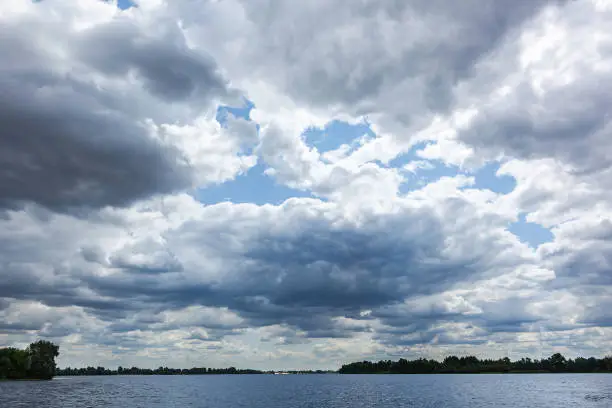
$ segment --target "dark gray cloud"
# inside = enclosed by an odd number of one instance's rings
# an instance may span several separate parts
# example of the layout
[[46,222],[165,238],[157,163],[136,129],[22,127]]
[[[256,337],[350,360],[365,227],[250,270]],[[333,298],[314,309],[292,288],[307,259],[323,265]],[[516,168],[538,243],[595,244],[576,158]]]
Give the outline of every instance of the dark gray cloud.
[[[612,85],[612,77],[609,68],[601,69],[612,61],[612,44],[608,38],[599,34],[606,32],[612,17],[610,10],[597,7],[594,3],[568,2],[565,7],[547,14],[529,26],[524,38],[517,37],[503,46],[482,65],[481,70],[490,79],[489,84],[478,83],[470,100],[485,101],[474,104],[478,111],[471,123],[459,132],[459,139],[476,148],[479,154],[494,157],[501,154],[522,159],[554,159],[572,167],[571,172],[594,186],[610,186],[612,161],[610,140],[612,125],[608,109],[612,101],[608,88]],[[499,96],[499,89],[508,85],[507,95]],[[549,35],[550,26],[559,30],[559,35]],[[509,73],[508,66],[515,67]],[[588,43],[588,46],[575,46]]]
[[[259,273],[249,273],[244,276],[249,287],[261,287],[263,294],[274,304],[282,306],[301,307],[318,306],[343,308],[376,306],[401,299],[406,290],[419,291],[434,283],[438,287],[445,284],[445,278],[450,278],[443,267],[429,269],[422,264],[422,259],[440,249],[440,230],[435,219],[423,220],[418,224],[396,225],[408,229],[405,234],[383,236],[373,231],[361,231],[351,228],[331,230],[325,225],[307,226],[305,230],[286,236],[261,237],[245,254],[248,259],[255,260],[261,269]],[[277,282],[272,292],[265,293],[268,283]],[[418,231],[428,235],[417,237]],[[425,224],[430,224],[428,230],[422,229]]]
[[[53,98],[48,106],[35,100],[26,101],[19,107],[15,99],[0,101],[0,165],[3,170],[0,176],[0,206],[11,207],[21,206],[25,202],[33,202],[58,210],[76,207],[124,206],[135,200],[145,198],[153,194],[167,192],[190,185],[190,174],[179,152],[171,148],[165,148],[147,137],[146,130],[119,113],[98,113],[104,108],[91,101],[81,101],[79,95],[71,94],[68,102],[74,106],[61,108],[65,101],[64,97]],[[22,83],[19,92],[36,93],[35,89]],[[3,87],[3,95],[14,94]]]
[[609,219],[599,219],[596,218],[579,223],[575,220],[559,228],[559,242],[554,242],[550,244],[542,251],[544,260],[555,270],[557,278],[547,285],[550,289],[559,291],[566,290],[576,296],[576,301],[582,312],[577,320],[579,324],[586,326],[612,327],[612,314],[609,301],[612,297],[612,277],[610,272],[612,265],[612,224]]
[[38,266],[12,262],[14,263],[6,263],[2,265],[2,272],[3,278],[0,283],[0,297],[14,297],[22,299],[36,299],[44,296],[48,302],[54,297],[64,298],[71,304],[73,299],[68,300],[78,289],[80,282],[76,279],[66,276],[59,276],[55,274],[52,267],[45,269],[36,267]]
[[[322,217],[312,218],[299,211],[294,213],[286,226],[276,225],[275,232],[269,231],[265,220],[258,228],[245,221],[251,227],[221,234],[225,221],[191,222],[165,235],[166,245],[184,268],[171,271],[166,268],[163,274],[133,274],[133,266],[110,262],[116,273],[106,275],[88,274],[81,277],[83,284],[101,298],[132,299],[126,309],[174,310],[194,305],[226,307],[248,321],[249,326],[285,324],[304,331],[307,337],[350,337],[353,331],[364,331],[363,327],[349,328],[338,324],[334,318],[343,316],[360,319],[360,312],[396,304],[415,296],[438,293],[466,281],[487,276],[487,268],[495,268],[486,249],[467,257],[450,258],[441,256],[445,246],[443,230],[439,219],[427,209],[376,218],[375,222],[358,227],[348,224],[341,227],[330,227],[329,221]],[[460,318],[463,311],[451,312],[440,306],[439,313],[428,311],[421,316],[404,313],[392,323],[382,310],[373,315],[392,325],[410,327],[416,319],[421,319],[423,329],[431,321]],[[203,261],[213,255],[212,264],[223,264],[222,274],[215,280],[197,278],[220,273]],[[200,259],[186,259],[185,248],[199,248]],[[466,211],[467,202],[460,206],[454,199],[450,208],[459,213]],[[88,256],[98,262],[102,255],[95,253]],[[506,267],[505,260],[500,258],[496,265]],[[148,259],[153,262],[156,251],[152,250]],[[222,209],[210,209],[211,215]],[[235,225],[240,225],[239,215]]]
[[[472,257],[440,256],[445,250],[445,233],[439,218],[428,207],[367,219],[360,227],[346,221],[334,227],[323,213],[315,217],[309,214],[309,206],[319,201],[305,200],[284,208],[254,207],[227,220],[226,205],[209,207],[203,220],[187,222],[180,228],[165,232],[162,239],[134,238],[110,251],[99,246],[100,241],[94,238],[85,247],[76,236],[67,250],[59,247],[29,266],[4,270],[8,276],[0,285],[0,295],[40,301],[53,307],[79,305],[101,321],[113,321],[118,331],[156,326],[167,329],[181,326],[160,323],[154,315],[169,310],[178,310],[195,305],[228,309],[248,322],[226,326],[213,320],[188,323],[214,329],[284,325],[302,330],[308,338],[344,338],[369,329],[365,326],[347,326],[334,319],[345,316],[362,321],[360,312],[400,303],[407,298],[438,293],[468,280],[486,276],[486,270]],[[447,319],[446,311],[441,308],[439,314],[427,313],[420,317],[424,323]],[[409,314],[391,324],[408,327],[414,322],[415,314]],[[464,213],[470,204],[453,201],[449,209]],[[21,247],[7,247],[5,256],[18,259]],[[147,311],[149,318],[130,320],[130,315]],[[388,317],[382,311],[373,315],[385,321]],[[52,269],[46,268],[37,262],[51,263]],[[50,228],[57,220],[53,216],[48,222]],[[31,245],[43,245],[37,238]],[[489,259],[481,264],[491,268]],[[72,222],[89,224],[85,219]],[[115,236],[124,228],[120,228],[110,236]]]
[[402,338],[395,338],[387,339],[383,337],[379,339],[385,344],[402,347],[407,347],[425,344],[446,345],[481,345],[487,343],[488,339],[486,338],[470,338],[469,336],[453,337],[451,336],[443,330],[436,330],[434,331],[428,332]]
[[581,318],[580,323],[588,326],[605,327],[612,327],[612,313],[610,313],[612,305],[612,288],[609,286],[595,286],[582,287],[582,299],[586,299],[585,304],[588,305],[587,310],[583,317]]
[[[525,21],[531,18],[547,5],[565,3],[557,0],[503,0],[483,4],[478,0],[456,3],[442,0],[404,2],[393,0],[360,2],[342,1],[315,1],[298,5],[284,1],[263,0],[239,2],[246,11],[244,29],[248,36],[258,39],[244,44],[243,59],[254,62],[247,67],[253,75],[266,78],[297,100],[318,107],[341,106],[343,110],[358,114],[384,113],[395,121],[408,122],[430,111],[447,111],[455,102],[453,89],[458,82],[472,76],[474,65],[490,53]],[[205,15],[195,14],[184,20],[188,28]],[[231,67],[243,74],[244,67]]]
[[609,115],[605,107],[612,103],[611,95],[603,89],[602,83],[612,83],[612,76],[607,77],[601,76],[589,77],[574,84],[547,92],[544,97],[536,95],[536,90],[524,83],[514,91],[516,95],[504,103],[493,105],[480,112],[468,129],[460,133],[462,140],[485,151],[495,152],[501,150],[511,156],[527,159],[538,159],[552,157],[574,166],[576,174],[586,174],[599,173],[612,165],[612,158],[608,155],[611,126]]
[[18,208],[30,201],[60,211],[82,207],[125,206],[137,200],[160,194],[190,188],[193,181],[193,171],[186,153],[175,146],[173,141],[166,143],[152,136],[152,130],[145,120],[174,123],[194,117],[193,112],[210,110],[212,101],[238,95],[221,76],[214,61],[208,56],[189,49],[178,27],[171,25],[165,28],[158,26],[156,32],[151,32],[127,19],[119,18],[84,29],[78,35],[71,33],[69,27],[46,20],[41,16],[18,17],[3,22],[0,54],[5,55],[0,64],[0,208]]
[[42,323],[29,320],[27,321],[18,322],[12,323],[0,322],[0,333],[20,333],[28,331],[34,331],[42,329]]
[[490,333],[508,332],[512,333],[516,332],[529,331],[529,326],[543,321],[545,317],[528,310],[528,308],[533,301],[538,300],[538,297],[521,297],[513,296],[506,299],[500,300],[493,302],[487,302],[482,304],[483,313],[470,320],[475,324]]
[[33,302],[11,299],[11,305],[0,312],[0,333],[9,335],[13,334],[34,333],[44,338],[61,337],[71,334],[79,330],[78,323],[79,315],[70,313],[69,309],[63,309],[52,308]]
[[406,304],[387,306],[374,310],[370,317],[379,319],[385,326],[376,330],[376,338],[388,345],[407,346],[430,343],[451,345],[456,344],[476,345],[486,343],[491,335],[502,333],[532,332],[536,326],[548,318],[544,315],[539,315],[527,309],[532,302],[539,300],[539,295],[535,297],[511,297],[494,301],[483,301],[474,296],[471,304],[460,298],[464,304],[457,303],[456,299],[434,295],[433,297],[417,298],[410,301]]
[[[352,226],[331,228],[325,219],[311,219],[300,221],[298,213],[292,220],[292,226],[273,234],[260,229],[254,239],[244,243],[246,247],[239,253],[229,257],[241,257],[234,263],[229,261],[225,279],[208,288],[188,289],[182,290],[181,300],[196,296],[192,301],[223,301],[223,306],[228,306],[257,325],[286,323],[300,328],[314,335],[322,329],[334,331],[328,318],[358,313],[363,310],[401,301],[405,297],[442,290],[470,276],[476,276],[480,271],[462,263],[437,258],[443,247],[443,235],[437,219],[426,211],[378,219],[377,225],[356,228]],[[201,230],[198,235],[203,238],[207,235],[206,230]],[[181,234],[193,235],[188,231],[176,231]]]
[[226,96],[232,92],[239,97],[238,92],[229,90],[229,84],[221,75],[214,60],[209,56],[189,49],[181,38],[177,28],[167,27],[163,36],[151,37],[135,24],[120,19],[86,31],[77,39],[74,52],[82,62],[99,72],[112,77],[125,77],[133,70],[143,79],[145,88],[154,95],[172,102],[179,100],[201,101],[207,104],[211,99]]

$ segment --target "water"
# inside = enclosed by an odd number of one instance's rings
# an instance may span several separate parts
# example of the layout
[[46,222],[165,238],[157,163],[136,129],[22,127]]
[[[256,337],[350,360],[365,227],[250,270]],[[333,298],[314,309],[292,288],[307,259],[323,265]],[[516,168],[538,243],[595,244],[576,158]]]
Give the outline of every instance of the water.
[[382,407],[443,408],[518,407],[556,408],[561,407],[584,408],[612,407],[612,374],[530,374],[526,375],[302,375],[160,376],[64,377],[45,382],[0,382],[0,408],[69,408],[104,407],[119,408],[230,407],[271,408]]

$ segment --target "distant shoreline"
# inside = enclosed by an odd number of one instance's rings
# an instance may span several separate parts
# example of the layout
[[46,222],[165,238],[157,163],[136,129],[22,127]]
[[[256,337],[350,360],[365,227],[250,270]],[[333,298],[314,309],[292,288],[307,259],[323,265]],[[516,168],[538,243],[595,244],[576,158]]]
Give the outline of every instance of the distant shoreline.
[[251,369],[196,367],[188,368],[171,368],[163,366],[153,369],[135,367],[110,369],[104,367],[56,368],[55,359],[59,354],[59,346],[47,341],[41,340],[31,344],[24,350],[13,348],[0,348],[0,380],[48,380],[55,377],[134,375],[298,375],[325,374],[497,374],[536,374],[559,373],[612,373],[612,356],[568,359],[558,352],[548,358],[539,360],[527,358],[512,361],[508,358],[496,359],[480,359],[474,356],[448,356],[442,361],[421,358],[414,360],[408,360],[401,358],[397,361],[383,360],[377,362],[363,361],[345,364],[337,370],[259,370]]
[[[336,372],[314,373],[289,373],[286,375],[358,375],[387,375],[391,376],[406,375],[508,375],[541,374],[545,375],[566,374],[579,374],[602,375],[610,375],[612,372],[608,371],[586,372],[571,372],[567,371],[563,372],[543,371],[528,371],[506,372],[443,372],[421,373],[355,373],[349,374]],[[244,376],[255,375],[253,374],[147,374],[118,374],[109,376],[120,376],[124,377],[133,376],[216,376],[227,376],[231,375]],[[92,377],[107,376],[105,375],[86,375],[56,375],[55,378],[65,378]],[[21,380],[0,380],[1,381],[46,381],[44,380],[32,380],[25,379]],[[273,373],[262,372],[258,375],[266,376],[277,375]]]
[[108,369],[101,367],[73,368],[69,367],[57,370],[55,375],[59,377],[99,376],[167,376],[190,375],[288,375],[302,375],[325,374],[339,374],[334,370],[296,370],[284,371],[244,369],[237,369],[233,367],[220,369],[218,368],[201,368],[179,369],[163,367],[156,369],[144,369],[135,367],[129,368],[124,368],[120,367],[115,370]]
[[338,371],[341,374],[511,374],[566,373],[612,373],[612,355],[600,359],[592,357],[586,358],[566,359],[561,353],[556,353],[546,359],[534,360],[528,358],[512,361],[508,358],[498,359],[479,359],[474,356],[461,357],[449,356],[442,361],[423,359],[409,360],[401,359],[397,361],[383,360],[377,362],[363,361],[343,365]]
[[[348,374],[335,371],[318,373],[316,372],[304,373],[287,373],[287,375],[340,375],[344,376],[351,375],[362,376],[366,375],[383,376],[400,376],[423,375],[433,376],[440,375],[444,376],[451,375],[471,375],[475,376],[482,375],[547,375],[570,374],[607,375],[612,375],[611,371],[585,372],[563,372],[541,371],[493,372],[443,372],[421,373],[358,373]],[[30,379],[26,378],[20,379],[0,379],[0,383],[13,382],[44,382],[56,379],[78,378],[85,377],[104,377],[108,376],[115,377],[141,376],[146,377],[175,376],[227,376],[231,375],[244,376],[249,376],[254,374],[246,374],[241,374],[127,374],[105,375],[88,374],[80,375],[57,375],[53,378],[49,379]],[[267,372],[263,372],[259,375],[269,376],[278,374]]]
[[120,367],[116,370],[111,370],[103,367],[69,368],[57,370],[56,375],[61,376],[135,375],[251,375],[255,374],[262,375],[288,374],[295,375],[318,374],[386,374],[390,375],[405,374],[543,374],[566,373],[612,373],[612,357],[606,357],[599,359],[593,357],[587,358],[566,359],[563,355],[557,353],[546,359],[534,360],[527,358],[511,362],[508,358],[498,359],[479,359],[474,356],[461,357],[453,356],[447,357],[442,361],[423,359],[411,360],[401,359],[397,361],[383,360],[377,362],[363,361],[343,365],[339,370],[329,370],[269,371],[247,369],[243,370],[232,367],[222,369],[198,367],[187,369],[177,369],[165,367],[160,367],[156,369],[144,369],[135,367],[127,368]]

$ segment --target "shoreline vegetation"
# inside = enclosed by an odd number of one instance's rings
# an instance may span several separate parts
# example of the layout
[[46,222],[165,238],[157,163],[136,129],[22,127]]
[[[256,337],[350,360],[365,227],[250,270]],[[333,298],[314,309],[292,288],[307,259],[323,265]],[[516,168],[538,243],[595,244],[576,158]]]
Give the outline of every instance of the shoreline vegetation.
[[127,368],[120,367],[114,371],[103,367],[67,368],[58,370],[57,375],[66,376],[129,375],[192,375],[223,374],[464,374],[497,373],[530,374],[539,373],[612,373],[612,356],[599,359],[593,357],[587,358],[566,359],[563,355],[557,353],[547,359],[537,360],[526,358],[512,362],[507,358],[495,360],[489,359],[481,360],[473,356],[463,357],[451,356],[447,357],[441,362],[425,359],[409,360],[401,359],[397,361],[383,360],[376,362],[365,361],[346,364],[337,370],[266,371],[249,369],[241,370],[233,367],[220,369],[216,368],[196,367],[188,369],[179,369],[164,367],[160,367],[156,369],[144,369],[135,367]]
[[71,368],[57,369],[56,376],[102,376],[125,375],[222,375],[245,374],[317,374],[338,373],[335,371],[313,370],[285,371],[277,371],[269,370],[269,371],[250,369],[238,369],[234,367],[224,368],[218,368],[196,367],[186,369],[163,367],[152,369],[134,367],[128,368],[120,367],[114,370],[102,367]]
[[59,346],[47,341],[42,340],[31,344],[24,350],[12,347],[6,348],[0,348],[0,380],[45,380],[52,379],[56,372],[55,358],[59,355]]
[[31,344],[24,350],[13,348],[0,348],[0,380],[48,380],[56,376],[101,376],[124,375],[216,375],[249,374],[464,374],[509,373],[519,374],[528,373],[612,373],[612,355],[599,359],[594,357],[586,358],[567,359],[560,353],[554,354],[548,358],[539,360],[527,358],[512,361],[508,358],[496,359],[479,359],[474,356],[461,357],[449,356],[441,361],[421,358],[414,360],[399,359],[398,361],[384,360],[376,362],[367,361],[355,362],[343,365],[339,370],[312,370],[268,371],[249,369],[196,367],[185,369],[162,367],[152,369],[135,367],[111,369],[103,367],[66,368],[58,369],[54,360],[59,354],[59,346],[47,341],[42,340]]
[[127,368],[120,367],[114,371],[103,367],[67,368],[58,370],[57,375],[65,376],[126,375],[196,375],[219,374],[466,374],[495,373],[531,374],[538,373],[612,373],[612,357],[607,357],[600,359],[592,357],[586,358],[567,359],[562,355],[557,353],[546,359],[536,360],[525,358],[515,361],[511,361],[507,358],[495,360],[489,359],[479,359],[473,356],[462,357],[450,356],[441,361],[422,359],[413,360],[399,359],[398,361],[384,360],[377,362],[363,361],[343,365],[339,370],[266,371],[249,369],[241,370],[233,367],[221,369],[216,368],[196,367],[188,369],[179,369],[164,367],[160,367],[156,369],[144,369],[135,367]]
[[516,374],[533,373],[612,373],[612,355],[600,359],[592,357],[586,358],[566,359],[561,353],[556,353],[546,359],[534,360],[528,358],[512,361],[508,358],[496,359],[479,359],[474,356],[459,357],[455,356],[448,356],[441,362],[435,360],[421,359],[411,360],[401,359],[397,361],[383,360],[377,362],[363,361],[343,365],[338,372],[342,374],[470,374],[493,373],[512,373]]

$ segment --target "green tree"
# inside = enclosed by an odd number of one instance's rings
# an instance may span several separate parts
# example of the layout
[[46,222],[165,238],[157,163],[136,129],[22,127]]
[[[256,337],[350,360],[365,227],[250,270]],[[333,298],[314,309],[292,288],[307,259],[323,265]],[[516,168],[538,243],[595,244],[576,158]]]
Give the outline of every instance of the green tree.
[[0,350],[0,379],[18,379],[26,377],[26,374],[29,367],[29,357],[26,351],[13,348],[4,348]]
[[34,343],[30,344],[27,350],[30,360],[30,366],[28,372],[28,377],[38,379],[51,379],[55,374],[56,368],[55,357],[59,356],[59,346],[45,340],[41,340]]
[[603,360],[604,370],[610,372],[612,372],[612,356],[605,356]]
[[554,353],[548,360],[549,363],[552,370],[555,371],[560,372],[565,370],[567,362],[565,357],[562,354],[558,353]]

